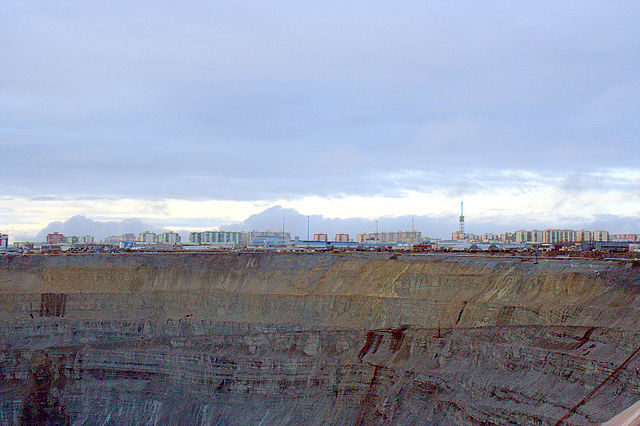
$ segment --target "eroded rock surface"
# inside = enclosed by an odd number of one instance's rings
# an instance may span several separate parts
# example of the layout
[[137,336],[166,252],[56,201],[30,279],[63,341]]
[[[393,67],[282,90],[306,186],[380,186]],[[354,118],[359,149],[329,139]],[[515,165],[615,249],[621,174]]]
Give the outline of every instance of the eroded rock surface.
[[319,424],[469,424],[484,423],[553,424],[607,378],[606,383],[566,421],[583,424],[603,422],[640,399],[640,358],[618,367],[640,346],[638,303],[640,271],[628,263],[572,259],[560,260],[475,256],[359,254],[168,254],[0,257],[0,424],[38,423],[51,424],[179,424]]

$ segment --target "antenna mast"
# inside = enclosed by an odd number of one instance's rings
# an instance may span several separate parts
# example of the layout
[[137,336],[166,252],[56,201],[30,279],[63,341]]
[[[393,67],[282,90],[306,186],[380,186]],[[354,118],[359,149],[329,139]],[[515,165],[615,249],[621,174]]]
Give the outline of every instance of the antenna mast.
[[463,202],[461,199],[461,213],[459,219],[459,232],[460,234],[464,234],[465,233],[464,228],[464,221],[463,206]]

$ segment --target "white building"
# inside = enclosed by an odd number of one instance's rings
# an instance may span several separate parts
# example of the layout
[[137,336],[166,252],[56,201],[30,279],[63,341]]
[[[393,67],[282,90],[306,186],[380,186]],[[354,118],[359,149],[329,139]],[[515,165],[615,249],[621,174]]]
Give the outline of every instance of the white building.
[[241,247],[243,239],[242,232],[228,231],[219,231],[190,232],[189,241],[194,244],[203,245],[232,246],[230,247]]
[[140,233],[139,238],[138,240],[147,243],[156,243],[157,241],[157,237],[156,233],[151,232],[147,231],[143,231],[145,232]]
[[610,234],[609,237],[609,241],[618,242],[640,242],[640,234]]
[[357,239],[358,243],[366,243],[370,242],[387,243],[391,244],[400,242],[415,243],[419,243],[422,239],[421,232],[407,231],[399,231],[397,232],[362,233],[358,235]]
[[266,247],[278,245],[283,244],[287,244],[291,242],[291,237],[289,232],[282,232],[260,231],[250,231],[247,235],[247,245],[251,247]]
[[181,242],[181,238],[179,234],[175,232],[171,231],[167,231],[157,235],[157,243],[166,244],[174,244],[179,243]]

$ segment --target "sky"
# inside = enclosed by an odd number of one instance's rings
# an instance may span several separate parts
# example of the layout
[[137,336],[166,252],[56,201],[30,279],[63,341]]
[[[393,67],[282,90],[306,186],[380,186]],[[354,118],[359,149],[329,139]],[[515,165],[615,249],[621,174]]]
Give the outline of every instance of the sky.
[[370,232],[375,219],[407,229],[408,218],[416,217],[425,231],[443,237],[456,230],[460,199],[464,199],[468,227],[476,232],[501,232],[523,228],[597,226],[615,232],[640,232],[640,3],[636,1],[348,2],[184,2],[4,1],[0,5],[0,230],[14,240],[36,235],[52,223],[65,223],[77,215],[95,223],[143,223],[154,229],[197,230],[240,227],[255,216],[272,217],[276,207],[282,216],[314,216],[316,225],[341,223]]

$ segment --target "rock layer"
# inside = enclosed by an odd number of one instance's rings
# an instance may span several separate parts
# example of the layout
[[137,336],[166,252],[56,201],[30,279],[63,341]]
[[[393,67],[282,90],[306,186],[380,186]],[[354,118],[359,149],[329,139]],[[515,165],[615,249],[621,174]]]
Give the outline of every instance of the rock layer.
[[335,423],[339,424],[484,423],[553,424],[602,381],[614,374],[568,421],[579,424],[602,422],[640,399],[640,360],[632,359],[623,369],[615,370],[640,344],[638,305],[640,270],[624,262],[586,260],[447,255],[229,253],[207,254],[166,254],[0,257],[0,423],[168,423]]

